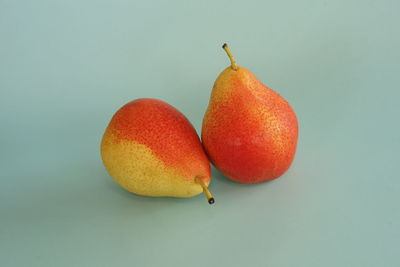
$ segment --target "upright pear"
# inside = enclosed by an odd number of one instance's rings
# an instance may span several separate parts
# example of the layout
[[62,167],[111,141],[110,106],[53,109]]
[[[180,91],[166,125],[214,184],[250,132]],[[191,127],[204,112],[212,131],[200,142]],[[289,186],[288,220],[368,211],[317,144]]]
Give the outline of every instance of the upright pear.
[[284,98],[261,82],[247,69],[237,65],[228,47],[225,43],[223,47],[227,53],[232,64],[222,72],[215,81],[212,91],[209,104],[203,120],[202,131],[202,142],[211,161],[225,176],[235,181],[243,183],[257,183],[274,179],[282,175],[290,166],[294,158],[298,136],[298,123],[295,113],[289,104]]
[[215,202],[207,187],[210,182],[210,164],[195,130],[186,117],[175,108],[167,103],[156,99],[137,99],[125,105],[114,114],[104,134],[101,144],[101,155],[106,169],[116,182],[126,190],[139,195],[152,196],[191,197],[205,192],[210,204]]

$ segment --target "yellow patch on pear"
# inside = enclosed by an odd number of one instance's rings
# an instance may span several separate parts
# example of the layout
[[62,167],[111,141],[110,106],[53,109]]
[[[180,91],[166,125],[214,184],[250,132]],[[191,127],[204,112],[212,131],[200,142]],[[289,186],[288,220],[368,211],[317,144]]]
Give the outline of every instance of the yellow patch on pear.
[[159,197],[161,196],[182,197],[190,197],[203,193],[202,187],[195,182],[195,177],[189,180],[184,178],[177,170],[172,167],[166,165],[152,153],[151,149],[144,145],[133,141],[117,139],[108,128],[101,143],[101,153],[104,164],[108,172],[119,185],[128,191],[139,195]]

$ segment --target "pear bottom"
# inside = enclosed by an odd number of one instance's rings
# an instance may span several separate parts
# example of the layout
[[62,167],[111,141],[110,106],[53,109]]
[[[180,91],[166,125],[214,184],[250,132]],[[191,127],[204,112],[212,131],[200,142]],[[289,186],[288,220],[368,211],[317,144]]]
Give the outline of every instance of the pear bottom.
[[104,164],[108,172],[119,185],[128,191],[140,195],[158,197],[164,196],[179,197],[191,197],[202,193],[203,189],[199,184],[195,183],[195,175],[188,177],[181,174],[175,169],[166,165],[152,153],[151,149],[144,145],[131,141],[117,139],[113,134],[107,131],[104,136],[101,145],[101,153]]

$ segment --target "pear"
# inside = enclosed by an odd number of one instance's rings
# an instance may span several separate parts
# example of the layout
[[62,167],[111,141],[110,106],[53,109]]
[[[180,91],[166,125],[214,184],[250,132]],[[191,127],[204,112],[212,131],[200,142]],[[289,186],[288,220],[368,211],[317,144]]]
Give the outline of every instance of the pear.
[[204,192],[210,204],[214,203],[214,199],[208,189],[211,177],[210,164],[201,144],[200,140],[194,128],[185,116],[175,108],[167,103],[156,99],[137,99],[125,105],[115,113],[106,129],[101,142],[101,155],[106,170],[119,185],[128,191],[140,195],[158,197],[166,196],[177,197],[191,197]]
[[202,139],[203,145],[212,163],[227,177],[235,181],[243,183],[255,183],[267,181],[280,177],[290,167],[295,155],[298,136],[298,124],[295,112],[284,98],[261,82],[247,69],[237,65],[233,56],[227,45],[223,44],[223,48],[230,58],[231,65],[222,72],[215,81],[210,97],[210,101],[203,120],[202,131]]

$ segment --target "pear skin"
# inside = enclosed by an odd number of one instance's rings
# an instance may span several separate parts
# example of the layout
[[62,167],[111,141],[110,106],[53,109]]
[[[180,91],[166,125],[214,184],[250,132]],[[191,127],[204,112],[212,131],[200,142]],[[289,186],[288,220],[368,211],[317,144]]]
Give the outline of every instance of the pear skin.
[[202,139],[203,145],[212,163],[227,177],[235,181],[243,183],[257,183],[271,180],[279,177],[288,170],[295,156],[298,134],[298,124],[295,112],[284,98],[261,82],[247,69],[237,65],[226,43],[223,47],[226,51],[231,61],[231,65],[222,72],[215,81],[211,94],[210,101],[203,120],[202,131]]
[[[158,197],[166,196],[177,197],[191,197],[204,192],[209,192],[207,188],[210,182],[210,164],[195,130],[186,117],[175,108],[167,103],[156,99],[137,99],[125,105],[114,114],[104,134],[101,144],[101,155],[106,170],[119,185],[128,191],[140,195]],[[214,202],[211,195],[209,201]]]

